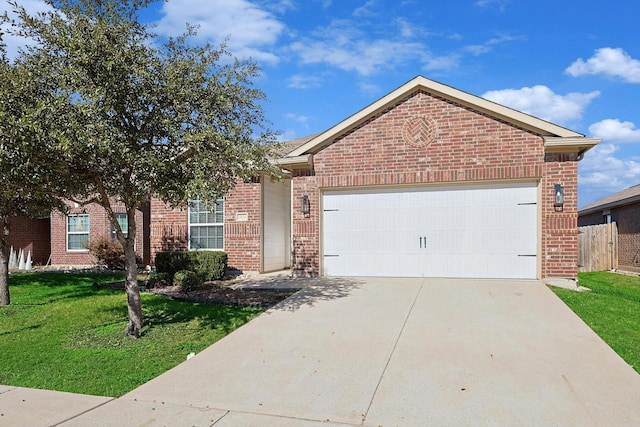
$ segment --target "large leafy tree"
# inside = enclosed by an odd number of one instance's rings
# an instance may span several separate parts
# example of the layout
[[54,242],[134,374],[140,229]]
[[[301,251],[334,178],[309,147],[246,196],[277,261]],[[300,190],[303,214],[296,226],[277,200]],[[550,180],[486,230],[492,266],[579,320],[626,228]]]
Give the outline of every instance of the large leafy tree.
[[[253,80],[260,75],[256,63],[234,60],[222,46],[194,43],[195,29],[187,26],[183,37],[163,40],[152,32],[152,28],[140,22],[139,13],[150,2],[143,0],[47,0],[53,11],[30,16],[16,1],[11,3],[17,15],[17,33],[36,42],[24,52],[35,66],[33,72],[54,83],[57,97],[49,112],[59,124],[58,131],[66,137],[58,143],[65,154],[68,174],[84,184],[83,191],[69,194],[69,198],[80,203],[98,203],[106,210],[125,253],[126,282],[129,322],[126,333],[134,338],[139,336],[143,323],[134,246],[137,230],[134,212],[154,196],[174,206],[184,206],[194,197],[211,202],[232,187],[237,179],[248,179],[264,172],[275,172],[268,159],[272,152],[275,135],[267,129],[260,104],[266,96],[253,86]],[[128,219],[128,233],[122,231],[113,210],[116,199],[124,205]]]
[[31,65],[26,58],[20,58],[13,61],[9,60],[0,33],[0,240],[0,305],[10,305],[10,295],[8,282],[9,242],[10,227],[12,220],[18,217],[36,217],[49,214],[52,210],[65,208],[57,196],[64,190],[72,190],[72,186],[64,188],[65,178],[52,180],[51,177],[59,175],[62,163],[56,160],[61,153],[55,151],[55,145],[50,142],[57,137],[55,131],[47,131],[52,122],[45,106],[46,102],[55,105],[55,97],[51,97],[52,89],[30,72]]

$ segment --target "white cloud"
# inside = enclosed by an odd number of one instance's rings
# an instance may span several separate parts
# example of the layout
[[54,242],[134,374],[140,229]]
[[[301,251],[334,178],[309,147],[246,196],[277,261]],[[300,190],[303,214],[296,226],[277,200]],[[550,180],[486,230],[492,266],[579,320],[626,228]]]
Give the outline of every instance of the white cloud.
[[555,93],[550,89],[543,85],[537,85],[532,87],[524,87],[520,89],[509,89],[490,91],[482,95],[482,97],[554,123],[565,123],[577,120],[581,118],[584,110],[592,100],[601,94],[597,90],[589,93],[569,93],[565,95],[560,95]]
[[289,10],[293,10],[297,8],[296,7],[292,0],[274,0],[267,2],[268,8],[278,13],[283,14]]
[[355,9],[353,13],[354,16],[362,18],[363,17],[369,17],[374,16],[377,14],[371,9],[375,7],[378,2],[378,0],[368,0],[365,4]]
[[295,74],[287,79],[287,87],[297,89],[306,89],[318,87],[321,85],[321,79],[316,76],[300,74]]
[[565,71],[570,75],[575,77],[587,74],[602,74],[614,77],[619,77],[628,82],[633,83],[640,83],[640,60],[634,59],[621,48],[614,48],[604,47],[596,50],[594,55],[586,61],[580,58],[573,62]]
[[358,82],[358,86],[361,92],[366,95],[370,97],[373,97],[379,94],[381,90],[379,86],[375,84],[374,83],[361,81],[362,82]]
[[505,11],[506,7],[510,0],[477,0],[475,3],[476,6],[486,8],[495,8],[501,12]]
[[601,199],[609,195],[640,182],[640,162],[634,160],[617,157],[620,146],[612,144],[600,143],[586,153],[584,159],[578,163],[579,173],[578,177],[580,206],[584,206]]
[[297,114],[292,113],[288,113],[284,116],[289,120],[292,120],[300,123],[307,124],[310,118],[310,116],[299,115]]
[[369,76],[385,70],[390,70],[417,63],[427,70],[447,70],[459,66],[459,56],[455,54],[450,54],[440,57],[432,55],[425,44],[421,41],[424,31],[421,27],[413,26],[405,19],[398,19],[393,22],[395,31],[391,31],[395,36],[391,38],[372,38],[373,30],[368,30],[367,23],[355,20],[335,20],[329,26],[317,29],[307,37],[302,38],[289,45],[290,51],[297,55],[302,64],[322,64],[345,71],[354,72],[362,76]]
[[407,39],[413,38],[422,32],[422,30],[411,23],[407,19],[403,18],[396,18],[395,21],[398,27],[399,31],[401,37]]
[[321,4],[324,9],[328,9],[332,4],[332,0],[317,0],[315,1],[320,1]]
[[436,57],[431,57],[427,59],[423,67],[423,69],[427,71],[442,70],[449,70],[457,68],[460,65],[461,57],[459,54],[453,53],[444,56]]
[[[266,9],[255,3],[247,0],[170,0],[163,5],[161,12],[162,17],[158,22],[157,33],[169,36],[177,36],[184,32],[186,23],[199,26],[198,33],[198,38],[219,43],[229,38],[227,45],[229,50],[236,56],[242,58],[250,57],[256,60],[274,63],[280,59],[268,49],[275,44],[285,29],[285,25]],[[279,9],[286,8],[289,3],[285,1],[273,3]]]
[[286,142],[298,138],[296,130],[292,129],[288,129],[278,135],[277,140],[280,142]]
[[353,9],[352,17],[332,20],[329,25],[319,28],[289,45],[289,50],[299,58],[301,64],[319,64],[358,74],[367,77],[384,71],[411,67],[415,74],[416,64],[421,70],[432,71],[451,70],[459,67],[466,56],[484,54],[498,45],[523,38],[518,36],[502,35],[492,38],[482,44],[450,49],[441,55],[434,54],[429,48],[426,41],[432,37],[443,38],[459,41],[463,37],[456,33],[443,33],[430,31],[420,25],[420,21],[416,21],[406,17],[395,17],[380,21],[379,0],[368,0],[360,7]]
[[367,76],[384,69],[405,65],[420,56],[419,52],[424,51],[424,47],[420,43],[386,40],[381,39],[375,40],[367,40],[360,38],[352,38],[343,33],[339,34],[326,32],[332,38],[316,39],[307,39],[291,44],[290,49],[300,56],[302,63],[309,64],[323,63],[345,71],[354,71],[363,76]]
[[622,122],[618,119],[606,119],[589,126],[589,131],[593,137],[602,138],[605,142],[626,143],[640,143],[640,129],[636,128],[634,123],[627,121]]
[[487,53],[492,50],[494,46],[513,41],[526,39],[522,36],[517,36],[503,35],[490,39],[483,44],[466,46],[462,49],[476,56]]

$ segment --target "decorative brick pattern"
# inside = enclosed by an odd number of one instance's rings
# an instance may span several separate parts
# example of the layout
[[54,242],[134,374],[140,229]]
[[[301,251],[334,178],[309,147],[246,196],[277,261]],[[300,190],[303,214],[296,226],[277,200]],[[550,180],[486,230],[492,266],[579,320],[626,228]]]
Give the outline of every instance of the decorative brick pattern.
[[435,122],[432,118],[424,116],[422,117],[418,116],[406,120],[403,127],[403,139],[408,144],[417,147],[422,147],[428,145],[436,139],[437,135],[437,126]]

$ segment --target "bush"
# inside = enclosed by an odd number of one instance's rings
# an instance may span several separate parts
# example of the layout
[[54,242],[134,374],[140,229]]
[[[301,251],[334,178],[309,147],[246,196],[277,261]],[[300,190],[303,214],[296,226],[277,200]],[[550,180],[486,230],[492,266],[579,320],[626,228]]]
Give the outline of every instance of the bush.
[[196,251],[192,252],[157,252],[155,259],[155,263],[156,271],[160,273],[168,273],[170,280],[174,281],[174,276],[178,271],[185,270],[189,270],[199,274],[205,280],[219,280],[223,278],[227,271],[227,253],[219,251]]
[[197,251],[195,252],[190,252],[191,263],[190,268],[193,271],[202,275],[205,280],[219,280],[223,278],[227,271],[227,255],[225,252],[215,251]]
[[169,281],[172,282],[176,273],[181,270],[190,270],[190,263],[189,252],[158,252],[155,257],[155,268],[158,273],[166,273],[169,277]]
[[[88,249],[91,254],[96,257],[98,264],[103,265],[110,269],[114,269],[121,270],[125,268],[125,257],[124,250],[121,244],[107,236],[103,236],[90,242],[87,246]],[[136,263],[141,265],[142,261],[141,258],[136,253]]]
[[147,280],[147,284],[146,285],[148,289],[159,287],[167,286],[171,284],[168,273],[155,273],[151,274]]
[[202,275],[189,270],[179,270],[174,275],[173,284],[180,287],[183,292],[188,292],[199,288],[203,286],[204,282]]

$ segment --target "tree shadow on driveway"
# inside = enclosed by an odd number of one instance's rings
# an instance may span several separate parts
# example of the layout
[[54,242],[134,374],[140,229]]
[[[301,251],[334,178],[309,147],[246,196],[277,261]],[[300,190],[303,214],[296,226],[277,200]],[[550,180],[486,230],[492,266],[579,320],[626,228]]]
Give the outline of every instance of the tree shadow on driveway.
[[303,277],[273,276],[271,277],[262,277],[250,278],[243,281],[236,286],[242,289],[278,289],[297,290],[299,291],[271,308],[271,310],[284,311],[295,311],[304,306],[314,307],[318,302],[323,301],[333,300],[346,297],[353,291],[359,288],[365,282],[361,279],[346,277],[317,277],[309,278]]

